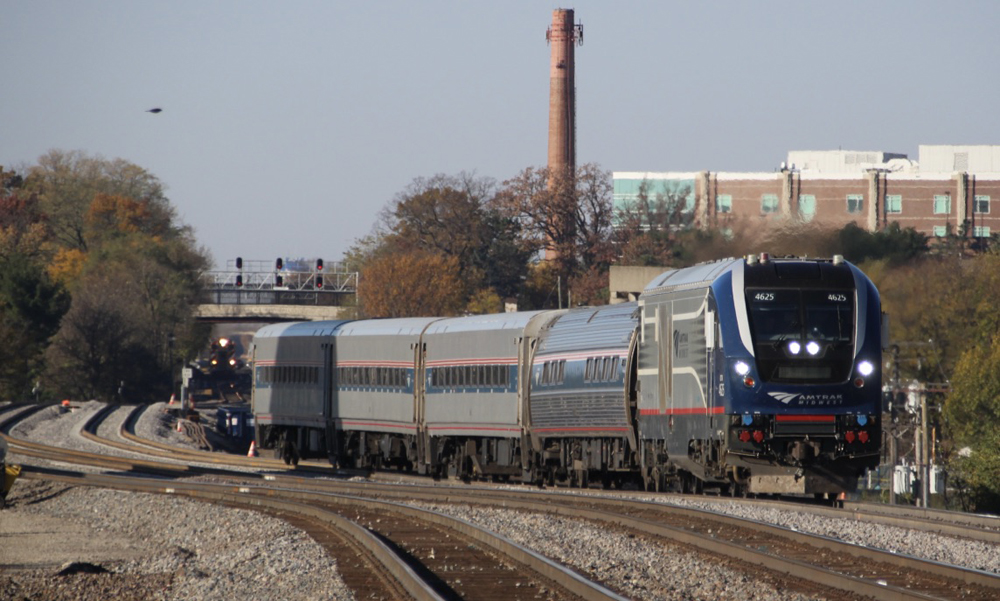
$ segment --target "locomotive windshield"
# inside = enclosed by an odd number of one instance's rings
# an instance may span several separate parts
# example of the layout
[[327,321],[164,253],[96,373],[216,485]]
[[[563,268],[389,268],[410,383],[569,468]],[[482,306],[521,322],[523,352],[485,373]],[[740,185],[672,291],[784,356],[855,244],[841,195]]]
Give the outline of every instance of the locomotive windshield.
[[849,376],[853,355],[854,317],[854,291],[834,290],[780,289],[756,289],[747,291],[750,319],[761,377],[769,381],[800,382],[829,382],[842,381]]

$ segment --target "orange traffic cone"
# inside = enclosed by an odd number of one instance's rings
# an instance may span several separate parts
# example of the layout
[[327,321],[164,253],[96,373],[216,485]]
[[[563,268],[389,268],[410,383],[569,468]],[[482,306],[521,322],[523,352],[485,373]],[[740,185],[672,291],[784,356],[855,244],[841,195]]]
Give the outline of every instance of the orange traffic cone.
[[258,453],[256,449],[255,442],[256,441],[252,441],[247,454],[247,457],[258,457]]
[[182,432],[182,420],[178,419],[177,422],[177,429],[176,427],[177,432]]
[[172,405],[174,404],[176,399],[174,394],[171,394],[168,405]]

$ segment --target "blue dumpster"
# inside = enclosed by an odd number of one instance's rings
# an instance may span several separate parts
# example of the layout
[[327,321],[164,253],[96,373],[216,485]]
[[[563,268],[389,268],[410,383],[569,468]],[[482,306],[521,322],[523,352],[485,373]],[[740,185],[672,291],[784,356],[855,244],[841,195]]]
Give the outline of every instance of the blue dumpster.
[[235,440],[242,441],[248,441],[254,438],[254,419],[249,407],[245,406],[229,406],[223,405],[218,408],[216,429],[222,434]]

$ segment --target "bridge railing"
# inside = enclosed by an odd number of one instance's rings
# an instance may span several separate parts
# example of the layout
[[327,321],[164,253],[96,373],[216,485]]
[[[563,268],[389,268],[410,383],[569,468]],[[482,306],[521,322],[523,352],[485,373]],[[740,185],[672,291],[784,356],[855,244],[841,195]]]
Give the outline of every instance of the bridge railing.
[[268,304],[342,306],[353,300],[357,290],[358,272],[332,271],[325,272],[284,270],[278,271],[261,271],[239,270],[205,272],[202,276],[203,291],[199,302],[205,304]]

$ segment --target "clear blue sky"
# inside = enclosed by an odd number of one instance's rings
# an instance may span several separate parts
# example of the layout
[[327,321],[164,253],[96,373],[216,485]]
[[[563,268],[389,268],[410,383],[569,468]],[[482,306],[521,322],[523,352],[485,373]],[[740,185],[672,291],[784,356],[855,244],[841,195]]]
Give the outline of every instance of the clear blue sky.
[[[916,160],[918,144],[1000,144],[1000,1],[939,1],[575,2],[370,1],[98,1],[0,0],[0,166],[25,166],[52,148],[125,159],[146,168],[166,184],[169,198],[220,267],[233,258],[316,257],[337,261],[354,240],[369,233],[381,209],[414,178],[465,171],[502,180],[546,161],[549,51],[544,35],[554,8],[574,8],[585,29],[584,45],[577,50],[577,160],[620,171],[770,171],[784,159],[788,150],[846,149],[903,152]],[[144,110],[162,106],[158,116]]]

